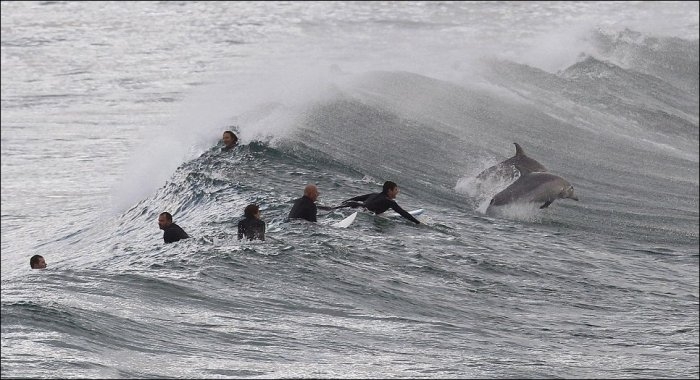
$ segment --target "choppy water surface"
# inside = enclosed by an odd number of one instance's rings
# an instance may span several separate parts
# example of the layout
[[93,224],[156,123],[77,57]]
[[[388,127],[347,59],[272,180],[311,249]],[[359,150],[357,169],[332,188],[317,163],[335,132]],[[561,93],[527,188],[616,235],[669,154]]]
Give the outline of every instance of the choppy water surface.
[[[698,4],[689,2],[361,3],[152,2],[124,3],[2,2],[2,377],[183,378],[305,377],[478,378],[513,377],[698,378]],[[490,198],[507,183],[477,183],[478,172],[514,154],[513,141],[553,173],[573,183],[580,200],[557,200],[548,208],[514,207],[499,215],[484,214]],[[425,208],[421,226],[362,213],[347,230],[331,227],[351,211],[321,212],[318,225],[284,219],[306,183],[317,183],[322,205],[335,205],[352,196],[378,191],[385,180],[395,180],[402,190],[396,201],[406,209]],[[266,242],[238,242],[234,228],[248,203],[259,203],[268,229]],[[169,211],[193,238],[164,246],[156,221],[161,211]],[[219,137],[232,124],[242,141],[234,152],[220,152]],[[49,262],[46,271],[30,271],[27,260],[37,253]]]

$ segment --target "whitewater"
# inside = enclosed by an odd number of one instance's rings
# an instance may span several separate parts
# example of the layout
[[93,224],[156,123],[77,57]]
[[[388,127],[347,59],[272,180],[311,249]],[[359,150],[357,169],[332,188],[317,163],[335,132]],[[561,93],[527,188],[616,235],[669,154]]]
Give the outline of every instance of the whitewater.
[[[698,355],[699,226],[698,3],[682,2],[1,2],[1,141],[2,377],[122,378],[697,378],[700,374]],[[479,172],[514,155],[514,144],[575,187],[579,202],[561,198],[545,209],[520,204],[494,216],[485,212],[491,198],[508,183],[477,181]],[[320,211],[318,224],[285,219],[308,182],[319,186],[319,205],[334,206],[351,197],[378,191],[387,179],[399,184],[398,204],[407,210],[424,209],[420,224],[361,213],[348,229],[332,227],[352,210]],[[266,242],[237,241],[235,227],[250,203],[257,203],[267,224]],[[167,210],[192,238],[165,245],[156,218]],[[229,128],[237,133],[240,145],[232,152],[221,151],[221,134]],[[39,253],[49,267],[32,271],[28,259]]]

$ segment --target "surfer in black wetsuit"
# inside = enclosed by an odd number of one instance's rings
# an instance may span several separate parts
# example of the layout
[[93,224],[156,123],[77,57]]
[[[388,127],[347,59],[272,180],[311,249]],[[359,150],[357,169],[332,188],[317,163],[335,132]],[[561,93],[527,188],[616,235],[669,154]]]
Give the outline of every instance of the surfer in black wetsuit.
[[253,240],[258,239],[264,241],[265,239],[265,234],[266,226],[265,222],[260,219],[260,214],[259,207],[254,204],[250,204],[245,208],[244,213],[245,218],[239,221],[238,226],[238,240],[242,240],[244,236],[249,240]]
[[237,144],[238,138],[232,131],[228,130],[223,133],[222,141],[223,139],[224,146],[221,151],[228,151],[235,147]]
[[397,184],[391,181],[386,181],[383,186],[383,189],[381,193],[372,193],[355,197],[342,202],[341,206],[337,208],[346,207],[353,207],[351,208],[363,207],[377,214],[381,214],[390,208],[392,209],[403,217],[417,224],[421,224],[418,220],[398,205],[394,200],[399,192]]
[[172,222],[172,216],[169,212],[164,212],[159,215],[158,224],[160,229],[164,230],[163,238],[165,243],[170,243],[178,241],[182,239],[189,238],[188,234],[179,226]]
[[319,193],[316,185],[308,184],[304,190],[304,195],[300,198],[296,199],[292,208],[288,216],[288,219],[304,219],[308,221],[315,222],[317,221],[317,209],[327,210],[331,210],[331,207],[321,206],[317,206],[315,203],[318,197]]

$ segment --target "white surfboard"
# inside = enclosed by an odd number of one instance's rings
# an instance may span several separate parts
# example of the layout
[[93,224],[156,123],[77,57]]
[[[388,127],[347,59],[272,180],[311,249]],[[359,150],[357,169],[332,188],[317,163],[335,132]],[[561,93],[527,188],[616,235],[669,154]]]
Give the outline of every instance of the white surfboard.
[[358,213],[359,212],[355,212],[339,222],[336,223],[332,225],[333,227],[340,228],[346,228],[351,225],[354,221]]
[[[382,215],[392,218],[402,218],[402,216],[401,215],[397,213],[392,211],[385,214],[379,214]],[[408,211],[408,213],[415,217],[422,214],[424,211],[424,209],[415,209],[417,210]]]

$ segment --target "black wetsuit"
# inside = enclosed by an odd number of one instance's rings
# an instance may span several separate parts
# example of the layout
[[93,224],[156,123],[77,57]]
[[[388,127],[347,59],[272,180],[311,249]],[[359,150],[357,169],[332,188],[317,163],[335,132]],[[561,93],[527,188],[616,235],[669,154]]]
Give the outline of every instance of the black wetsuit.
[[179,226],[175,223],[171,223],[164,231],[163,238],[165,243],[170,243],[178,241],[182,239],[189,238],[188,234]]
[[315,222],[317,221],[317,207],[315,203],[310,198],[306,196],[302,196],[301,198],[296,199],[288,217],[290,219],[304,219],[308,221]]
[[410,214],[399,206],[394,200],[390,199],[386,193],[382,192],[383,193],[373,193],[355,197],[347,200],[343,202],[343,205],[349,207],[363,207],[370,211],[374,212],[376,214],[381,214],[390,208],[405,218],[417,224],[421,223]]
[[259,219],[252,217],[248,218],[248,217],[239,221],[238,226],[238,240],[242,240],[244,236],[249,240],[259,239],[265,241],[265,234],[266,226],[265,222]]

